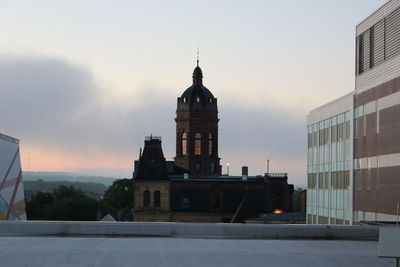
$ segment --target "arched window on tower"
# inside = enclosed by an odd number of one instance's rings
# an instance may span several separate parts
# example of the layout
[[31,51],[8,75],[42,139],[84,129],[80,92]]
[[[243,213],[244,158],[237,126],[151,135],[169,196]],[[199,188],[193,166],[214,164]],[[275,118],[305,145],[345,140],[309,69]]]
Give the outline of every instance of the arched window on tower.
[[143,194],[143,207],[149,207],[150,203],[150,194],[149,190],[145,190]]
[[181,147],[183,157],[185,155],[187,155],[187,135],[184,131],[184,133],[182,133],[181,140]]
[[208,140],[208,154],[211,155],[213,154],[213,134],[211,133],[209,133]]
[[160,190],[159,192],[158,190],[154,192],[154,207],[160,207],[160,201],[161,203],[160,196]]
[[196,133],[195,136],[195,155],[201,155],[201,135],[200,133]]

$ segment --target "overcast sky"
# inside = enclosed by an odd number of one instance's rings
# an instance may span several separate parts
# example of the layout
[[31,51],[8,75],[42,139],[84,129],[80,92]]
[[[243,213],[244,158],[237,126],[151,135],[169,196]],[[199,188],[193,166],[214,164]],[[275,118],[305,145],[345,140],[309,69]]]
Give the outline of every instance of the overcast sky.
[[309,110],[354,90],[354,50],[355,26],[385,2],[384,0],[358,0],[324,1],[318,0],[256,1],[129,1],[71,0],[67,1],[41,0],[32,1],[2,0],[0,6],[0,132],[20,138],[23,169],[27,171],[72,171],[89,174],[129,177],[132,171],[132,165],[144,143],[144,136],[150,134],[162,136],[165,157],[171,160],[175,153],[175,122],[176,99],[191,83],[191,74],[195,66],[196,48],[200,46],[200,62],[204,75],[204,83],[219,100],[219,150],[225,172],[226,163],[230,163],[231,174],[239,174],[241,165],[248,165],[251,176],[266,172],[266,160],[270,158],[271,172],[289,172],[289,182],[302,186],[306,185],[306,137],[305,118]]

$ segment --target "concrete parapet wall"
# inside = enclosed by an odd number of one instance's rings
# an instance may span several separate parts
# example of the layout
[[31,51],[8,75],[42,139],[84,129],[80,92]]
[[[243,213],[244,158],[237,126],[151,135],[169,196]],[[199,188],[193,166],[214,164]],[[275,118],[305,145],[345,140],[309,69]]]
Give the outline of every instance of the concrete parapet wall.
[[225,224],[219,223],[215,224],[205,223],[167,223],[129,222],[76,222],[54,221],[0,221],[0,236],[11,235],[36,236],[34,235],[77,236],[132,236],[165,237],[215,238],[250,239],[325,239],[348,240],[378,240],[379,234],[379,228],[372,226],[339,226],[317,225],[275,225],[253,224]]

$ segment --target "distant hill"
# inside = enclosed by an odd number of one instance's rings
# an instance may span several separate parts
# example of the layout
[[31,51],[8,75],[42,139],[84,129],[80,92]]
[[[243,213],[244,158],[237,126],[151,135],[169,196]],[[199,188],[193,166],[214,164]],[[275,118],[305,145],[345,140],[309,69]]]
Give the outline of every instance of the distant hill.
[[104,185],[108,187],[118,178],[111,177],[89,176],[80,175],[72,173],[64,172],[23,172],[23,181],[35,181],[40,180],[52,182],[60,181],[69,182],[74,182],[95,183],[99,183]]
[[109,188],[103,184],[98,183],[86,182],[80,182],[58,181],[51,181],[38,180],[36,181],[25,181],[23,182],[25,191],[44,192],[52,192],[53,190],[61,185],[69,186],[73,186],[74,188],[79,190],[83,192],[91,192],[96,193],[103,196],[104,192]]

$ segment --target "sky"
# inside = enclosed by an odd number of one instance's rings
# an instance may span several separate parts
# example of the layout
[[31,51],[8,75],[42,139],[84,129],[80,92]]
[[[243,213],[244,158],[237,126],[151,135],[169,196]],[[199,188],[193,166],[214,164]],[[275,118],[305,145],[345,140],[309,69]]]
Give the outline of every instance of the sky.
[[42,0],[0,0],[0,132],[20,139],[22,167],[26,171],[61,171],[104,176],[131,177],[133,162],[139,155],[139,150],[144,144],[144,137],[151,134],[162,137],[164,155],[168,161],[175,156],[175,122],[176,100],[191,83],[191,75],[196,63],[196,49],[200,50],[200,63],[204,76],[203,83],[218,98],[219,118],[219,152],[224,173],[229,162],[231,174],[240,174],[242,165],[248,166],[250,175],[266,173],[266,162],[270,159],[270,172],[288,172],[290,183],[304,187],[306,183],[306,116],[310,110],[354,90],[354,42],[356,25],[383,4],[386,0],[357,0],[323,1],[319,0],[187,1],[70,0],[66,1]]

